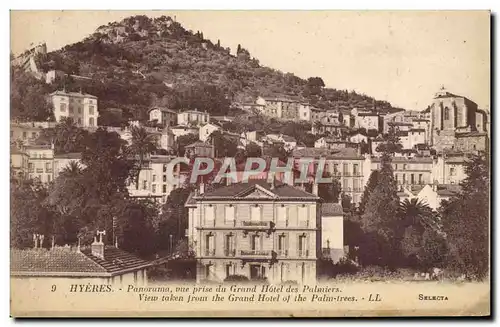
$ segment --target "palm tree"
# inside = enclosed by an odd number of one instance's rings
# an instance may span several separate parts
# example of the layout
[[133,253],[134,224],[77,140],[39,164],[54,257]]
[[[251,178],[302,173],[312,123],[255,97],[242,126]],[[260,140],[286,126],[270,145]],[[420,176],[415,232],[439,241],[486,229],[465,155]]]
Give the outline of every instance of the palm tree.
[[132,140],[131,144],[129,148],[130,155],[134,156],[134,161],[137,160],[137,168],[135,174],[135,179],[136,189],[140,188],[139,187],[139,178],[140,172],[144,164],[146,157],[157,149],[157,141],[154,135],[148,133],[145,128],[141,127],[132,126],[131,129]]
[[400,203],[399,210],[399,214],[402,220],[402,227],[405,228],[411,226],[422,232],[427,228],[432,228],[436,224],[435,220],[436,216],[432,209],[425,203],[421,200],[417,198],[413,198],[410,200],[406,199]]
[[76,161],[72,161],[61,171],[60,175],[62,175],[66,177],[76,177],[80,176],[82,172],[82,168],[78,162]]

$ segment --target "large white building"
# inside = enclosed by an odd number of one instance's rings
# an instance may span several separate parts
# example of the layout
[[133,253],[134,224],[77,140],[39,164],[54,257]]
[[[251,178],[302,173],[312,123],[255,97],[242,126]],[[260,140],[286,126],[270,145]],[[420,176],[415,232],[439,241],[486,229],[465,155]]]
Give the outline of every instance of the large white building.
[[206,111],[204,112],[196,110],[186,110],[188,111],[184,111],[177,114],[177,123],[182,126],[186,126],[191,125],[199,126],[208,123],[210,120],[210,114]]
[[93,127],[97,126],[98,110],[98,98],[92,95],[74,92],[56,91],[50,94],[53,106],[55,120],[58,122],[64,117],[71,118],[78,127]]

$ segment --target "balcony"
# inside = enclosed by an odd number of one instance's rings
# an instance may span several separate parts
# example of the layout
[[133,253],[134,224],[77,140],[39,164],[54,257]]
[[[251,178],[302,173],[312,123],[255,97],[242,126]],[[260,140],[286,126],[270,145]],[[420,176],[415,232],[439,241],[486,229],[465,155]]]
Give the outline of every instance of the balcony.
[[309,256],[309,250],[299,250],[298,252],[298,256],[300,257],[304,257],[304,258]]
[[271,251],[269,250],[240,250],[240,255],[243,256],[269,256],[271,255]]
[[269,227],[270,223],[269,221],[241,221],[241,226],[244,227],[260,227],[264,229],[268,227]]
[[36,173],[43,173],[44,172],[43,168],[36,168]]
[[225,249],[224,254],[227,257],[232,257],[236,256],[236,250],[234,249]]
[[53,172],[52,168],[48,168],[50,169],[46,169],[47,174],[48,173],[52,173]]
[[276,252],[278,257],[287,257],[288,255],[288,250],[277,250]]
[[205,249],[205,256],[215,256],[215,249]]

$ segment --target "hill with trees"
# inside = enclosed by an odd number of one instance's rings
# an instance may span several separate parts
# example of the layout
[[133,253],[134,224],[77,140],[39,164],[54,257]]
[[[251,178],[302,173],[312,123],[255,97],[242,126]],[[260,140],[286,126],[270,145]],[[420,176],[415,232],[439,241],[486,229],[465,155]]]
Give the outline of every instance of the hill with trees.
[[[326,88],[321,77],[300,78],[294,75],[263,66],[242,45],[238,45],[236,54],[231,54],[230,49],[222,46],[220,40],[214,41],[205,39],[202,32],[187,31],[181,24],[166,16],[152,19],[145,16],[135,16],[97,28],[94,33],[83,40],[52,52],[37,55],[36,62],[42,71],[57,70],[62,71],[69,75],[57,78],[50,86],[50,91],[65,88],[69,91],[83,90],[98,97],[102,108],[123,108],[127,118],[144,119],[148,108],[155,105],[161,105],[176,109],[195,107],[199,110],[206,110],[213,114],[228,114],[233,110],[231,103],[253,102],[257,96],[283,96],[309,102],[315,106],[326,109],[342,109],[357,108],[382,111],[392,111],[401,110],[384,101],[379,101],[366,95],[339,89]],[[74,79],[70,74],[83,76],[91,79]]]

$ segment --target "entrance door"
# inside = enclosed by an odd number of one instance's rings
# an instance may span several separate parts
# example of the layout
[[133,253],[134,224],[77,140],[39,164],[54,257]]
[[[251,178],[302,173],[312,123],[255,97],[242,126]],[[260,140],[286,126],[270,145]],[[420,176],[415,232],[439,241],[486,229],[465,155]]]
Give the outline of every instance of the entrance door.
[[250,265],[250,279],[257,279],[261,277],[261,266],[259,265]]

